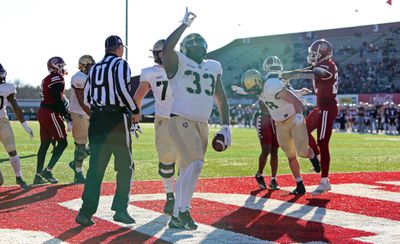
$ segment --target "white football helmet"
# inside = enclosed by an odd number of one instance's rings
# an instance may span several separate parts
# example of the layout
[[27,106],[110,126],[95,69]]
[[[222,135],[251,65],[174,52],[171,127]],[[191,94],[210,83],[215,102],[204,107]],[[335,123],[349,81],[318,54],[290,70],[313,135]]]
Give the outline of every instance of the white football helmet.
[[280,60],[277,56],[270,56],[266,58],[263,63],[263,70],[268,74],[281,74],[283,71],[283,66]]
[[162,61],[160,57],[159,58],[159,53],[162,52],[165,43],[165,39],[160,39],[154,44],[153,49],[149,50],[152,51],[155,64],[156,63],[162,65]]

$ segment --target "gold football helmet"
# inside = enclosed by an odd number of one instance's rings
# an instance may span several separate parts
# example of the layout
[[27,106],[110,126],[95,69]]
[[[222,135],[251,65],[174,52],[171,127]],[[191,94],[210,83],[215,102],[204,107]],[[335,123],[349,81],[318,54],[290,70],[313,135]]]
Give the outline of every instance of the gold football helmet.
[[243,73],[241,80],[241,83],[243,90],[249,94],[255,94],[257,95],[261,93],[263,89],[263,83],[262,74],[258,71],[255,69],[250,69]]
[[84,55],[80,57],[79,62],[79,70],[86,74],[88,73],[91,66],[95,64],[95,61],[91,55]]

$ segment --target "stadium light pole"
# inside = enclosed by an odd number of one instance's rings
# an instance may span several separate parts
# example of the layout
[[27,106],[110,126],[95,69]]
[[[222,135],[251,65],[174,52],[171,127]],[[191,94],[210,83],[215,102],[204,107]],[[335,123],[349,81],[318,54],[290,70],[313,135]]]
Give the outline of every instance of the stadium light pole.
[[[125,0],[126,4],[125,9],[126,7],[125,12],[125,45],[128,46],[128,0]],[[126,48],[125,53],[125,59],[128,60],[128,48]]]

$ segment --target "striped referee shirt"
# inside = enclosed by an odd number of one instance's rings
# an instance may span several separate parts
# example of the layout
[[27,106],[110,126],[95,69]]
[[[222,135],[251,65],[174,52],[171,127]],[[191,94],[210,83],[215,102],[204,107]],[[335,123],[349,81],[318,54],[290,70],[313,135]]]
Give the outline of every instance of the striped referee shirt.
[[140,112],[129,92],[131,71],[127,62],[123,59],[113,54],[106,54],[104,58],[93,66],[89,72],[88,78],[84,87],[84,103],[89,105],[92,107],[103,107],[111,105],[122,107],[125,107],[134,114]]

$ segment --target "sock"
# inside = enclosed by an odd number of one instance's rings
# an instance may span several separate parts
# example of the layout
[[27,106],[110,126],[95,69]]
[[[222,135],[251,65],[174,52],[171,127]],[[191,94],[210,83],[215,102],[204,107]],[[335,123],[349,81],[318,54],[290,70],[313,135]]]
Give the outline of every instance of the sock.
[[198,181],[203,165],[203,161],[199,160],[195,160],[195,161],[190,162],[186,173],[184,177],[185,177],[185,181],[186,183],[183,187],[184,190],[182,200],[181,211],[184,212],[189,211],[190,207],[190,204]]
[[174,177],[169,177],[171,178],[162,178],[162,180],[165,192],[168,193],[173,193],[174,191]]
[[294,180],[296,180],[296,183],[298,183],[302,181],[302,178],[300,177],[298,177]]
[[276,177],[271,177],[271,181],[274,180],[276,180]]
[[326,177],[322,177],[320,183],[327,184],[329,181],[330,180]]
[[83,172],[82,167],[77,167],[75,168],[77,172],[82,172],[82,170]]
[[182,191],[183,178],[182,176],[186,173],[187,169],[187,167],[185,167],[179,169],[179,176],[176,183],[175,196],[175,203],[173,211],[173,215],[174,217],[178,217],[179,216],[180,206],[181,208],[182,196],[183,192]]
[[22,176],[21,171],[21,165],[20,160],[18,155],[14,155],[16,156],[10,157],[10,163],[14,171],[16,177],[20,177]]

